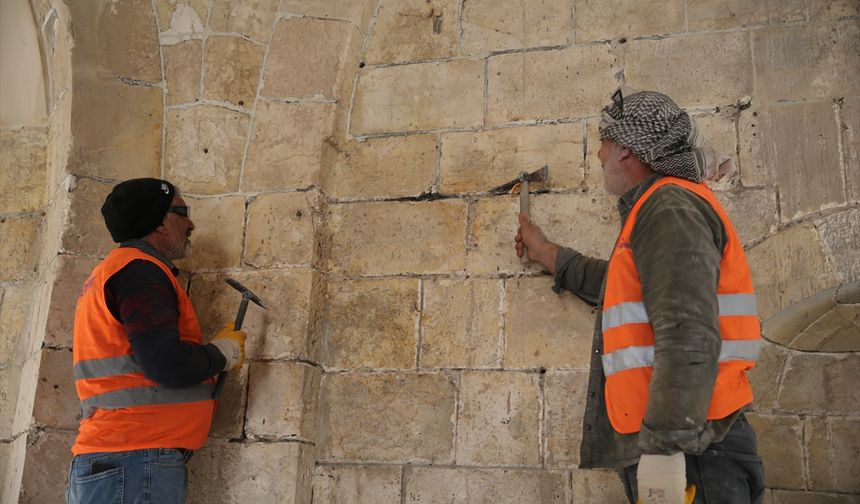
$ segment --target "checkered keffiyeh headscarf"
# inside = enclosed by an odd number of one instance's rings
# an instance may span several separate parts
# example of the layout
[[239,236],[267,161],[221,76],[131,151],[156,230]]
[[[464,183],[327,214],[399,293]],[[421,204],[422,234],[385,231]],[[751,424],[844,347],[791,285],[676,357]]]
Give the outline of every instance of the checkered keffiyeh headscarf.
[[699,131],[694,121],[667,96],[661,93],[650,91],[637,91],[627,88],[619,88],[612,96],[613,103],[603,109],[599,131],[601,139],[610,139],[630,149],[644,163],[650,166],[655,172],[696,182],[721,175],[715,153]]

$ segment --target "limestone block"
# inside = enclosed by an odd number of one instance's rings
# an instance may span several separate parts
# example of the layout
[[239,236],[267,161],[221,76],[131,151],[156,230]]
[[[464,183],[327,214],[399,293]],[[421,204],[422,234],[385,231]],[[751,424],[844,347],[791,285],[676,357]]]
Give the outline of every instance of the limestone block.
[[194,274],[190,295],[205,337],[211,337],[227,323],[234,321],[241,297],[240,293],[223,282],[226,276],[232,277],[260,297],[269,309],[265,310],[250,304],[243,323],[243,329],[249,334],[246,343],[246,359],[316,358],[316,328],[321,317],[325,284],[323,276],[309,268],[291,268],[286,270],[254,270],[228,273]]
[[252,200],[248,207],[248,223],[246,228],[244,261],[253,267],[272,267],[301,264],[310,265],[315,258],[314,247],[319,225],[319,195],[315,192],[296,192],[263,194]]
[[332,104],[312,103],[288,103],[261,101],[258,106],[247,155],[242,190],[265,191],[281,189],[300,189],[319,184],[323,155],[328,145],[327,140],[331,134],[333,116],[336,106]]
[[854,19],[831,24],[809,24],[798,26],[765,28],[751,32],[755,51],[754,69],[755,75],[755,97],[770,103],[780,100],[798,100],[827,99],[857,94],[860,86],[852,76],[860,69],[860,27]]
[[477,0],[477,1],[464,3],[461,19],[462,27],[460,46],[460,54],[471,54],[512,49],[568,45],[570,39],[572,26],[570,2],[561,0],[542,0],[535,2]]
[[402,0],[398,2],[381,2],[376,17],[374,27],[367,44],[366,61],[372,64],[427,60],[451,57],[456,53],[458,30],[458,14],[459,5],[458,0]]
[[538,278],[514,278],[506,281],[505,292],[505,325],[506,345],[504,361],[504,368],[558,368],[567,369],[589,366],[595,319],[594,310],[567,291],[560,295],[551,290],[552,281],[549,277]]
[[315,502],[319,504],[380,504],[401,502],[401,468],[394,466],[318,466],[315,471],[313,497]]
[[860,279],[860,257],[857,253],[860,248],[860,235],[857,231],[860,227],[860,212],[856,209],[830,215],[816,222],[820,235],[829,259],[841,281],[850,281]]
[[63,502],[65,490],[68,484],[68,471],[72,456],[70,451],[76,434],[68,431],[53,431],[49,432],[37,431],[27,435],[27,447],[20,493],[17,502],[21,504],[39,504],[49,502]]
[[764,320],[793,304],[835,284],[837,280],[822,251],[818,236],[811,225],[799,225],[780,232],[750,249],[747,256],[757,297],[759,315]]
[[331,282],[329,286],[325,325],[325,366],[340,369],[396,368],[401,369],[416,367],[417,341],[417,328],[419,312],[419,285],[417,280],[397,278]]
[[758,444],[758,450],[763,460],[768,485],[781,488],[792,489],[800,489],[805,487],[804,477],[802,444],[803,434],[803,421],[796,416],[780,415],[772,415],[747,412],[746,418],[756,431]]
[[464,202],[453,200],[442,200],[426,202],[393,202],[342,204],[332,205],[332,214],[329,225],[332,231],[332,245],[331,256],[338,259],[332,267],[335,271],[348,275],[458,272],[465,268],[465,252],[466,208]]
[[855,0],[812,0],[810,10],[812,19],[839,19],[853,16],[857,16],[860,11],[860,7]]
[[[831,494],[803,491],[795,491],[772,489],[773,503],[786,504],[858,504],[857,496],[845,494]],[[765,502],[770,504],[770,500]]]
[[451,377],[445,374],[363,374],[340,373],[323,375],[319,414],[321,418],[317,460],[452,463],[454,455],[455,404],[456,386]]
[[357,2],[353,0],[283,0],[280,5],[279,12],[283,14],[294,15],[302,15],[308,17],[349,20],[364,34],[367,30],[372,16],[378,3],[373,0],[362,0]]
[[[238,37],[226,36],[214,36],[207,39],[205,49],[203,68],[204,77],[203,87],[204,98],[209,100],[224,101],[240,106],[251,108],[256,95],[261,66],[263,62],[265,47]],[[243,3],[235,5],[246,5]]]
[[[166,105],[171,105],[196,102],[200,100],[200,92],[202,61],[202,43],[198,40],[190,40],[174,45],[162,47],[164,57],[165,77],[167,86]],[[217,41],[221,37],[213,37],[213,41]]]
[[199,198],[185,197],[186,202],[191,208],[191,214],[195,227],[190,239],[191,246],[188,258],[176,262],[181,269],[191,270],[238,267],[242,248],[242,233],[245,211],[245,199],[241,196],[223,196],[210,198]]
[[860,459],[856,456],[860,450],[860,419],[839,417],[807,417],[806,432],[812,434],[807,437],[807,448],[809,456],[810,486],[813,490],[851,493],[856,496],[860,491],[860,480],[857,476],[860,472]]
[[492,125],[523,121],[587,116],[597,114],[609,94],[617,85],[618,62],[607,44],[574,47],[568,49],[506,54],[490,57],[488,61],[487,123]]
[[806,21],[806,12],[805,3],[801,0],[790,0],[772,4],[759,2],[746,2],[739,0],[722,1],[718,0],[692,0],[687,7],[688,27],[689,31],[715,30],[762,24],[791,23]]
[[18,414],[19,407],[18,402],[20,396],[19,391],[19,387],[21,379],[22,366],[17,363],[10,365],[4,362],[4,366],[0,368],[0,405],[3,405],[0,409],[0,439],[6,440],[21,432],[20,427],[26,428],[26,425],[20,425]]
[[0,202],[0,213],[31,212],[39,210],[43,206],[45,197],[47,150],[46,151],[47,131],[44,127],[26,127],[14,130],[4,129],[0,130],[0,193],[4,194]]
[[836,287],[820,291],[805,299],[792,305],[775,316],[768,319],[762,326],[762,335],[775,343],[789,347],[798,335],[836,306]]
[[0,367],[7,366],[11,363],[20,362],[25,341],[31,329],[32,311],[35,304],[33,284],[27,282],[20,282],[4,286],[1,290],[2,294],[0,306]]
[[621,503],[626,501],[623,485],[615,471],[609,470],[577,470],[572,472],[572,482],[573,504],[604,504]]
[[201,32],[205,29],[212,0],[184,0],[181,2],[174,0],[156,0],[156,7],[161,31],[173,34],[184,33],[194,33]]
[[523,171],[531,172],[547,164],[550,168],[550,177],[547,184],[541,184],[535,188],[563,189],[580,187],[583,177],[583,156],[584,150],[582,124],[575,123],[544,126],[533,126],[518,128],[510,128],[474,133],[468,132],[443,134],[441,140],[440,183],[439,192],[443,194],[484,192],[513,180]]
[[[119,180],[141,177],[156,177],[160,175],[163,107],[163,93],[160,88],[126,84],[117,80],[87,78],[85,71],[75,75],[70,127],[74,143],[69,153],[68,172],[78,175],[89,175]],[[89,11],[81,17],[90,18]]]
[[540,465],[540,409],[541,395],[539,374],[503,372],[477,372],[463,372],[460,384],[460,399],[458,422],[457,464],[474,465]]
[[[245,435],[244,429],[246,412],[248,401],[248,379],[251,363],[246,360],[245,364],[239,369],[227,373],[221,394],[213,418],[210,434],[210,438],[227,439],[242,439]],[[208,336],[204,335],[204,341]]]
[[754,392],[754,404],[757,409],[772,410],[777,407],[777,400],[786,360],[787,360],[791,352],[783,346],[772,343],[767,339],[763,339],[761,348],[756,365],[752,370],[747,373]]
[[284,18],[279,21],[272,38],[270,52],[264,76],[264,84],[260,95],[271,97],[296,98],[337,99],[335,88],[344,47],[351,33],[351,26],[347,23],[325,20],[302,18]]
[[30,217],[6,217],[0,218],[0,255],[3,259],[0,263],[0,281],[17,280],[31,277],[34,273],[40,247],[38,242],[40,225],[40,219],[34,215]]
[[[727,156],[733,159],[736,169],[738,160],[737,148],[737,119],[740,112],[734,107],[730,107],[723,111],[712,114],[696,115],[692,117],[701,132],[717,154]],[[735,173],[718,182],[709,181],[708,185],[713,189],[717,190],[732,187],[737,177]]]
[[769,131],[770,122],[767,110],[754,107],[741,112],[738,119],[738,169],[741,182],[744,186],[774,185],[776,181],[775,166],[765,158],[764,147],[766,139],[774,135]]
[[0,497],[11,502],[15,502],[19,499],[21,479],[23,472],[23,462],[25,458],[27,448],[26,441],[26,436],[20,436],[16,439],[10,441],[5,439],[0,442],[0,479],[3,483],[3,487],[0,490]]
[[213,0],[209,22],[211,31],[238,33],[249,37],[260,42],[267,42],[271,33],[279,2],[275,0],[247,0],[240,2],[236,2],[228,0]]
[[845,98],[842,107],[842,146],[844,154],[844,167],[848,191],[849,201],[860,201],[860,98]]
[[544,405],[544,427],[543,431],[545,452],[545,463],[551,467],[572,467],[580,462],[579,449],[582,437],[582,419],[585,407],[588,379],[588,373],[584,371],[548,371],[546,375],[544,388],[545,392]]
[[483,124],[483,104],[484,66],[482,61],[458,60],[448,62],[415,64],[376,68],[360,75],[357,84],[351,118],[351,134],[358,135],[394,131],[411,131],[444,128],[474,128]]
[[100,261],[94,258],[80,257],[69,255],[60,255],[57,259],[59,266],[52,290],[45,330],[45,343],[50,346],[71,348],[73,336],[74,318],[77,298],[80,296],[83,284],[94,268]]
[[731,220],[742,242],[748,244],[762,239],[777,229],[777,211],[776,192],[771,188],[755,189],[750,188],[739,191],[724,192],[719,190],[715,194]]
[[436,137],[429,135],[409,135],[403,136],[370,139],[361,143],[352,143],[340,153],[333,167],[333,172],[329,180],[330,188],[329,194],[338,199],[380,198],[391,197],[416,196],[429,191],[434,182],[436,162]]
[[685,28],[685,1],[675,0],[660,3],[658,9],[655,4],[633,0],[613,0],[609,3],[592,0],[575,0],[575,23],[574,30],[576,43],[581,43],[602,40],[629,38],[644,36],[683,32]]
[[566,473],[553,471],[518,469],[468,469],[423,467],[407,468],[405,474],[405,502],[414,503],[422,502],[491,503],[505,504],[530,503],[561,504],[569,502],[570,492]]
[[[123,2],[98,3],[76,2],[68,4],[71,16],[74,21],[74,50],[72,54],[74,65],[89,69],[96,73],[112,76],[125,77],[153,83],[161,82],[161,74],[156,27],[153,17],[153,6],[151,0],[132,0]],[[160,98],[162,91],[156,89]],[[107,39],[112,43],[106,44]]]
[[860,390],[854,385],[860,373],[860,355],[849,354],[826,355],[810,353],[793,354],[787,361],[777,400],[781,409],[800,412],[836,413],[857,415],[860,410]]
[[220,107],[207,105],[168,111],[165,154],[165,176],[185,192],[204,194],[213,194],[237,191],[240,169],[247,139],[250,120],[249,115]]
[[[736,103],[741,98],[752,93],[752,77],[749,33],[743,32],[724,32],[683,36],[657,40],[636,40],[628,43],[625,54],[625,83],[637,89],[658,90],[668,95],[681,107],[716,106]],[[713,68],[720,68],[716,73]]]
[[600,121],[599,118],[593,118],[586,121],[586,132],[584,190],[589,193],[599,195],[604,198],[613,198],[606,191],[604,185],[604,171],[598,155],[602,143],[600,138],[598,126]]
[[239,502],[276,502],[286,504],[305,504],[310,502],[311,496],[314,463],[312,446],[294,442],[275,442],[239,443],[212,440],[192,458],[188,466],[189,480],[187,503],[192,504],[223,504]]
[[70,208],[68,218],[68,226],[63,234],[62,246],[64,251],[93,256],[105,256],[115,246],[100,214],[100,209],[113,186],[96,180],[86,179],[78,179],[70,194]]
[[314,440],[316,436],[316,401],[318,397],[321,373],[320,368],[299,362],[262,362],[251,363],[245,429],[247,435],[255,439],[285,439],[294,438],[306,440]]
[[78,429],[80,408],[73,375],[72,349],[53,350],[49,349],[43,349],[39,369],[39,375],[33,412],[33,421],[45,426],[74,430]]
[[860,305],[837,305],[800,332],[792,342],[791,347],[804,351],[827,352],[860,352]]
[[[615,198],[584,194],[541,194],[531,198],[531,220],[543,229],[549,239],[566,246],[572,247],[583,253],[597,257],[606,257],[611,250],[619,229]],[[524,266],[515,254],[514,239],[518,225],[519,199],[514,196],[500,196],[480,200],[473,206],[470,233],[471,241],[468,256],[468,272],[473,273],[512,273],[521,271],[525,268],[531,271],[538,271],[540,267],[535,264]]]
[[423,309],[421,320],[421,342],[419,362],[422,368],[497,368],[500,360],[501,315],[500,298],[501,285],[498,280],[473,279],[469,280],[433,279],[424,282]]

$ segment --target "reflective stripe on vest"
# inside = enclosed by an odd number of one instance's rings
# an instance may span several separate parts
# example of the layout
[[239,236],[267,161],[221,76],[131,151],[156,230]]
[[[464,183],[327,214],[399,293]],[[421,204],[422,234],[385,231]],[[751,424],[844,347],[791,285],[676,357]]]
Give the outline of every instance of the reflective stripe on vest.
[[202,383],[194,386],[185,388],[145,387],[126,388],[97,395],[82,401],[81,405],[83,418],[88,418],[98,409],[116,409],[142,405],[173,404],[212,400],[213,386],[209,383]]
[[[604,372],[607,377],[619,372],[636,368],[654,366],[654,346],[630,346],[602,355]],[[719,362],[736,361],[740,360],[753,361],[757,359],[761,345],[761,340],[722,340]]]
[[[610,329],[626,324],[641,323],[650,323],[649,317],[642,302],[625,302],[608,308],[603,312],[602,329],[605,332]],[[718,294],[719,316],[757,316],[756,298],[754,294]]]
[[74,367],[74,377],[75,381],[83,379],[98,378],[106,377],[116,375],[133,374],[138,373],[142,375],[143,371],[132,355],[124,355],[117,357],[111,357],[99,359],[94,359],[78,362]]

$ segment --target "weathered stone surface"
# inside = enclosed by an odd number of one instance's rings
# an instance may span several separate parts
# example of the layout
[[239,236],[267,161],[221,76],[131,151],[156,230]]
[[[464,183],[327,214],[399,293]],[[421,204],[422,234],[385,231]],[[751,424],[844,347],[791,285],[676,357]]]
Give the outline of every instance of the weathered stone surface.
[[860,503],[860,498],[854,495],[842,494],[828,494],[815,492],[799,491],[793,491],[774,489],[772,492],[772,501],[764,501],[768,504],[856,504]]
[[34,305],[34,287],[28,282],[19,282],[12,285],[7,285],[0,289],[0,327],[0,368],[7,366],[20,360],[25,341],[31,328],[32,312]]
[[500,359],[501,316],[500,311],[500,282],[496,280],[470,280],[437,279],[424,282],[424,302],[421,324],[422,335],[419,361],[421,368],[481,368],[498,367]]
[[838,19],[853,16],[857,16],[860,11],[860,6],[853,0],[812,0],[810,10],[812,19]]
[[202,61],[202,42],[198,40],[191,40],[174,45],[163,47],[165,73],[165,77],[168,91],[166,96],[167,104],[170,105],[196,102],[200,100],[200,92]]
[[599,122],[599,118],[593,118],[586,121],[585,169],[584,180],[584,191],[608,199],[613,197],[606,193],[604,185],[604,171],[598,155],[597,155],[601,147],[601,142],[598,129]]
[[626,498],[623,486],[616,472],[611,470],[577,470],[572,473],[573,504],[609,504],[626,502]]
[[434,182],[436,159],[436,137],[429,135],[409,135],[404,136],[370,139],[361,143],[352,143],[338,155],[328,182],[330,188],[329,194],[338,199],[374,198],[412,196],[417,196],[430,189]]
[[844,154],[844,165],[849,201],[860,201],[860,97],[845,98],[842,107],[841,115],[842,123],[842,147]]
[[223,441],[210,441],[205,448],[195,454],[189,464],[189,481],[187,503],[192,504],[224,504],[238,502],[276,502],[286,504],[304,504],[310,502],[312,486],[314,458],[312,446],[296,442],[234,443]]
[[852,76],[860,69],[860,27],[854,19],[830,24],[808,24],[800,26],[766,28],[752,32],[752,38],[755,49],[754,71],[756,75],[755,96],[768,102],[780,100],[797,100],[826,99],[850,95],[856,95],[860,86]]
[[609,44],[575,47],[569,49],[507,54],[490,57],[487,70],[488,84],[487,123],[492,125],[522,121],[586,116],[597,114],[609,91],[618,85],[616,74],[618,70],[616,57],[610,52]]
[[393,131],[410,131],[443,128],[466,128],[480,126],[483,122],[483,95],[484,67],[482,61],[459,60],[441,63],[428,63],[376,68],[362,74],[359,78],[355,94],[351,119],[351,134],[356,135]]
[[0,218],[0,255],[3,259],[0,263],[0,281],[15,280],[31,277],[33,275],[38,257],[39,244],[37,241],[39,237],[40,221],[37,217],[11,217],[9,218]]
[[167,126],[165,156],[165,169],[167,178],[177,185],[185,192],[205,194],[213,194],[237,191],[240,168],[247,138],[250,117],[246,114],[215,106],[199,106],[188,109],[172,110],[167,113]]
[[209,22],[211,31],[222,32],[232,32],[239,33],[261,42],[267,42],[271,33],[279,1],[275,0],[246,0],[242,2],[235,2],[228,0],[213,0]]
[[156,7],[161,31],[173,34],[202,32],[206,26],[209,10],[212,0],[184,0],[180,2],[176,0],[156,0]]
[[738,119],[738,168],[740,180],[744,186],[752,186],[771,185],[775,183],[775,168],[765,159],[764,148],[765,139],[769,136],[766,109],[759,110],[756,106],[740,112]]
[[353,0],[283,0],[278,11],[284,14],[347,20],[355,24],[362,33],[366,32],[371,18],[378,3],[372,0],[362,0],[357,2]]
[[493,503],[501,504],[532,503],[559,504],[569,502],[570,494],[567,475],[562,472],[539,470],[505,469],[466,469],[423,467],[408,468],[405,474],[405,497],[407,502]]
[[818,236],[811,225],[799,225],[785,230],[769,238],[749,250],[747,255],[755,288],[759,313],[762,319],[766,319],[789,306],[835,284],[837,280],[822,251]]
[[19,387],[21,379],[21,365],[17,363],[11,364],[3,362],[4,366],[0,368],[0,402],[3,406],[0,410],[0,439],[10,439],[21,432],[18,428],[20,423],[16,417],[18,412]]
[[46,148],[47,132],[44,127],[26,127],[14,130],[4,129],[0,130],[0,193],[4,194],[0,202],[0,213],[31,212],[38,210],[43,206],[45,198],[47,152]]
[[373,504],[396,503],[401,501],[401,468],[392,466],[317,466],[314,478],[314,489],[313,494],[314,502],[321,504]]
[[332,246],[331,257],[338,258],[332,266],[335,271],[349,275],[456,272],[465,269],[465,250],[466,210],[464,202],[449,200],[427,202],[360,203],[332,205],[330,224],[332,235]]
[[21,478],[23,473],[23,462],[25,458],[27,449],[26,442],[26,436],[19,436],[16,440],[9,441],[5,439],[0,442],[0,479],[3,485],[0,489],[0,496],[6,500],[13,502],[19,499]]
[[54,346],[61,346],[71,348],[72,343],[74,315],[76,306],[75,300],[80,296],[83,284],[99,261],[93,258],[87,258],[68,255],[60,255],[57,259],[59,263],[59,269],[52,290],[45,330],[45,343]]
[[754,393],[754,404],[758,409],[771,410],[777,408],[777,399],[785,365],[790,352],[785,347],[772,343],[766,339],[762,339],[762,347],[756,365],[748,374]]
[[281,189],[299,189],[319,184],[323,155],[328,146],[327,141],[331,131],[335,105],[318,103],[288,103],[261,101],[258,106],[247,155],[242,190],[265,191]]
[[[550,240],[576,249],[583,253],[597,257],[606,257],[610,251],[619,230],[614,198],[584,194],[541,194],[531,198],[531,220],[540,225]],[[472,210],[470,235],[471,240],[468,256],[468,272],[473,273],[511,273],[520,271],[524,268],[535,271],[540,267],[535,264],[523,265],[515,254],[514,239],[518,225],[519,199],[513,196],[500,196],[477,201]]]
[[419,285],[416,279],[372,279],[352,281],[329,282],[327,309],[325,324],[325,366],[342,369],[395,368],[402,369],[415,367],[417,350],[417,327],[419,312]]
[[832,352],[860,352],[860,305],[837,305],[799,333],[791,343],[791,347],[805,351]]
[[777,229],[777,211],[776,193],[771,189],[745,189],[741,191],[724,192],[720,191],[715,193],[731,220],[743,244],[748,244],[761,239]]
[[778,404],[781,409],[798,412],[850,414],[857,415],[860,411],[860,390],[854,385],[860,373],[860,354],[824,355],[803,353],[791,356],[787,362],[778,397]]
[[735,187],[739,179],[737,171],[738,165],[737,145],[738,131],[737,132],[738,112],[736,107],[729,107],[722,112],[693,116],[696,125],[718,156],[726,156],[731,158],[736,171],[718,181],[707,181],[708,186],[713,190],[717,191],[728,190]]
[[379,8],[373,30],[368,41],[366,57],[368,63],[388,63],[445,58],[455,55],[458,35],[458,0],[403,0],[399,2],[382,2]]
[[209,100],[226,101],[233,104],[250,108],[256,95],[260,72],[260,68],[263,62],[265,47],[238,37],[215,36],[207,39],[204,58],[204,98]]
[[543,434],[544,438],[545,462],[547,466],[568,468],[580,463],[579,451],[582,435],[582,419],[584,412],[586,399],[588,376],[587,371],[548,371],[546,375],[544,387],[545,392],[544,405],[545,410]]
[[[160,175],[163,105],[163,93],[160,88],[128,85],[117,80],[88,78],[82,73],[75,75],[74,90],[72,97],[72,116],[76,119],[70,123],[74,145],[69,153],[68,171],[73,174],[98,176],[118,180],[142,177],[156,177]],[[89,12],[81,16],[85,18],[90,16]]]
[[[216,408],[210,433],[210,438],[227,439],[242,439],[245,434],[244,430],[246,411],[248,400],[248,384],[250,364],[247,360],[240,369],[227,372],[221,395]],[[204,334],[204,340],[208,338]]]
[[523,171],[531,172],[545,165],[550,165],[550,178],[548,184],[539,184],[538,188],[562,189],[579,187],[583,177],[583,131],[580,123],[543,126],[534,126],[518,128],[509,128],[476,133],[444,133],[441,138],[440,185],[439,190],[441,194],[484,192],[513,180]]
[[860,457],[860,419],[839,417],[828,418],[822,417],[809,417],[806,424],[808,444],[810,479],[810,488],[814,490],[844,492],[856,495],[860,492]]
[[314,249],[320,217],[319,212],[320,204],[318,192],[296,192],[294,193],[281,193],[263,194],[252,200],[248,207],[248,223],[246,228],[244,261],[254,267],[270,267],[301,264],[310,265],[315,258]]
[[316,427],[316,400],[318,396],[321,373],[319,368],[304,363],[294,362],[263,362],[251,364],[250,371],[248,405],[246,416],[246,433],[253,438],[272,439],[295,438],[306,440],[314,440]]
[[62,247],[66,251],[83,255],[98,256],[105,256],[113,248],[114,244],[101,216],[100,209],[106,197],[112,189],[112,185],[89,179],[78,179],[70,195],[70,208],[68,218],[68,226],[63,233]]
[[[743,96],[752,94],[752,77],[749,33],[744,32],[726,32],[722,33],[700,34],[657,40],[639,40],[628,42],[625,54],[625,82],[638,89],[655,89],[667,94],[681,107],[711,106],[734,104]],[[720,72],[714,72],[712,68],[719,68]]]
[[687,6],[688,28],[691,31],[714,30],[772,23],[785,23],[806,21],[806,7],[804,0],[792,0],[779,2],[772,4],[760,2],[746,2],[739,0],[722,1],[718,0],[691,0]]
[[550,277],[538,278],[516,278],[507,280],[505,287],[505,324],[506,346],[504,360],[504,368],[561,368],[565,369],[587,367],[590,361],[590,352],[593,335],[595,315],[593,309],[570,293],[557,294],[550,289],[552,282]]
[[805,329],[836,306],[836,287],[822,290],[805,299],[793,304],[778,314],[766,320],[762,327],[762,335],[771,341],[784,346],[790,346],[793,340]]
[[590,0],[575,0],[575,42],[580,43],[594,41],[683,32],[685,28],[685,2],[678,0],[663,2],[656,9],[654,4],[632,0],[613,0],[607,3]]
[[503,372],[464,372],[461,378],[458,423],[457,463],[468,465],[540,465],[540,375],[534,374]]
[[502,2],[486,0],[480,0],[463,4],[460,54],[471,54],[519,48],[558,46],[569,44],[572,26],[570,2],[562,0],[541,0],[537,2],[524,2],[514,1]]
[[309,268],[291,268],[286,270],[258,270],[212,274],[195,274],[192,280],[191,297],[198,315],[204,335],[210,338],[226,324],[234,320],[242,294],[223,283],[226,276],[232,277],[260,297],[269,309],[263,310],[253,305],[249,306],[242,326],[248,335],[246,342],[246,358],[253,359],[316,358],[317,330],[322,313],[325,284],[323,276]]
[[455,401],[456,387],[451,377],[445,374],[362,374],[340,373],[323,376],[320,403],[321,419],[318,446],[318,460],[338,460],[396,462],[425,462],[452,463],[454,455]]
[[242,229],[245,211],[245,199],[241,196],[224,196],[209,198],[183,198],[191,208],[191,213],[195,228],[190,238],[191,248],[187,258],[176,262],[183,269],[191,270],[238,267],[242,248]]
[[855,209],[828,216],[816,222],[827,256],[834,268],[839,279],[843,281],[853,281],[860,280],[860,254],[857,253],[860,248],[860,210]]
[[335,92],[337,79],[344,47],[351,32],[350,24],[341,22],[302,18],[284,18],[279,21],[272,38],[270,54],[264,76],[264,84],[260,95],[271,97],[292,98],[315,98],[336,99]]
[[768,486],[791,489],[802,489],[805,485],[804,477],[802,444],[803,434],[803,421],[795,416],[761,414],[749,412],[745,414],[747,419],[756,431],[758,444],[758,450],[763,460]]
[[28,436],[26,457],[24,465],[20,496],[17,501],[21,504],[39,504],[49,502],[62,502],[68,481],[68,470],[71,456],[70,450],[75,438],[75,433],[69,432],[36,432]]
[[50,349],[43,349],[39,369],[39,375],[33,412],[33,420],[39,424],[51,427],[74,430],[78,429],[80,408],[73,375],[73,363],[71,349],[54,350]]

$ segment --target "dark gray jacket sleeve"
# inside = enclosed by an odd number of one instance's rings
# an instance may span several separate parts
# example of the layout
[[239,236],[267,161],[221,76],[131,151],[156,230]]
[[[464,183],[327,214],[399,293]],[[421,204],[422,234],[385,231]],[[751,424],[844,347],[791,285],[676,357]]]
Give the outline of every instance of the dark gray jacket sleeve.
[[570,248],[562,247],[558,254],[556,262],[556,272],[552,289],[557,293],[567,290],[575,294],[591,305],[598,305],[600,293],[608,265],[607,261],[586,256]]

